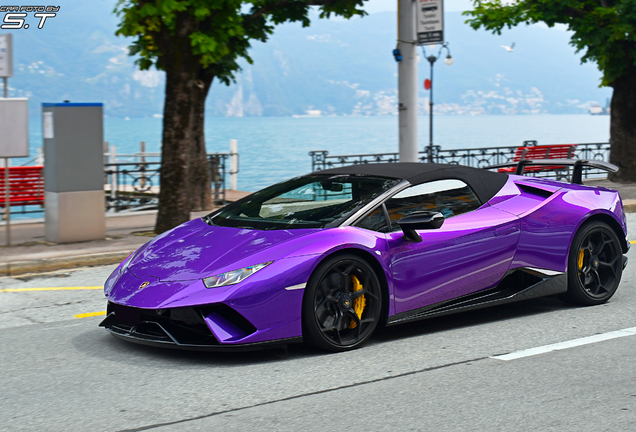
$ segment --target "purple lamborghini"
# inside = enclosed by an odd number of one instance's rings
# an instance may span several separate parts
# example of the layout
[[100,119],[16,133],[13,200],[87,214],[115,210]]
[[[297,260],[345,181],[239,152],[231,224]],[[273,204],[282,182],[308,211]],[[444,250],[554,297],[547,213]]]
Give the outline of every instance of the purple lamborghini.
[[[356,348],[365,342],[378,326],[395,324],[552,294],[581,305],[597,305],[610,299],[619,285],[629,244],[621,197],[616,191],[580,185],[584,166],[615,170],[615,166],[594,161],[545,160],[543,164],[561,164],[563,169],[573,171],[573,183],[450,165],[418,163],[365,164],[320,171],[273,185],[203,217],[186,223],[151,240],[124,261],[106,281],[107,317],[100,325],[119,338],[147,345],[202,350],[247,349],[305,341],[325,350],[340,351]],[[516,170],[522,175],[525,164],[535,163],[524,161]]]

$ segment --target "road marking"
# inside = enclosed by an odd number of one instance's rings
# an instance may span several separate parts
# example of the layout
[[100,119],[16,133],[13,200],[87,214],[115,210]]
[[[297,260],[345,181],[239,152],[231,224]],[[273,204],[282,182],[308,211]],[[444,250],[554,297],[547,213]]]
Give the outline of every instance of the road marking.
[[98,312],[94,312],[79,314],[74,315],[74,318],[80,318],[78,319],[85,318],[99,316],[104,316],[106,315],[106,311],[102,311]]
[[506,361],[542,354],[550,352],[599,342],[627,336],[632,336],[636,335],[636,327],[633,327],[620,330],[591,336],[572,340],[514,352],[503,355],[493,356],[490,358]]
[[634,241],[630,241],[630,244],[636,244],[636,240]]
[[94,290],[103,289],[103,286],[84,286],[80,287],[52,287],[30,288],[24,288],[4,289],[0,289],[0,292],[19,292],[42,291],[55,291],[78,290]]

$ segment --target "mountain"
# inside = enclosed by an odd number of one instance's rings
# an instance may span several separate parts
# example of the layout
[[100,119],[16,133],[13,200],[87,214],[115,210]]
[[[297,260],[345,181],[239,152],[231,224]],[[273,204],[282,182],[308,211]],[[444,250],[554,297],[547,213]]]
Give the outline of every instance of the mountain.
[[9,79],[10,97],[28,97],[30,101],[30,112],[39,115],[41,102],[60,102],[66,100],[73,102],[104,102],[105,114],[113,116],[149,116],[162,112],[164,93],[164,74],[156,71],[143,72],[136,69],[128,53],[129,40],[114,35],[118,19],[112,12],[116,2],[112,0],[60,0],[56,17],[47,19],[42,29],[37,28],[38,19],[29,14],[26,21],[31,26],[27,29],[13,30],[14,77]]
[[[267,43],[254,42],[251,52],[254,64],[243,63],[243,72],[237,76],[236,83],[228,87],[215,82],[208,97],[207,114],[218,116],[285,116],[305,114],[309,110],[320,110],[323,115],[370,115],[395,114],[397,103],[397,66],[391,53],[396,44],[396,13],[375,13],[363,18],[320,20],[316,18],[310,27],[304,29],[298,24],[280,25]],[[599,88],[600,74],[594,64],[580,64],[579,56],[569,44],[570,32],[536,25],[502,31],[502,37],[470,29],[460,12],[447,12],[445,16],[445,33],[455,63],[447,67],[441,59],[435,63],[434,99],[436,112],[450,114],[587,113],[590,106],[596,103],[604,105],[612,89]],[[137,71],[128,53],[129,40],[114,35],[118,19],[113,13],[114,0],[60,0],[60,10],[55,18],[49,18],[43,29],[37,29],[34,17],[30,29],[14,30],[14,77],[9,79],[10,95],[30,97],[32,114],[39,113],[41,102],[74,101],[104,101],[106,115],[124,117],[159,116],[162,112],[165,77],[161,71]],[[423,57],[419,64],[419,82],[429,76],[430,65]],[[420,101],[422,113],[428,108],[428,92],[420,88]],[[501,45],[508,45],[516,43],[514,52],[507,52]],[[427,47],[426,55],[438,54]]]

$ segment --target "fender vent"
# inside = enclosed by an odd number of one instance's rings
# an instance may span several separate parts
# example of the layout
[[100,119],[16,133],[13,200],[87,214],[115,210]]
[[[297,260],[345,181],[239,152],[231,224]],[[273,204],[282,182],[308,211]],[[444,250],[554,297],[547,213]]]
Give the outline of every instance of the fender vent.
[[554,192],[550,191],[523,183],[515,183],[518,188],[523,192],[529,194],[541,197],[546,199],[551,196],[552,196]]

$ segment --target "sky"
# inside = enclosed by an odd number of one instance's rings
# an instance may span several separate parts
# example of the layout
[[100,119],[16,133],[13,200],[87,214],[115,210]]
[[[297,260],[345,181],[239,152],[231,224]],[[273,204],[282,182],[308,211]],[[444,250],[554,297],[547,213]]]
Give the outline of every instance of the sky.
[[[397,11],[397,6],[398,0],[369,0],[365,8],[368,13],[372,13],[390,11]],[[456,11],[464,11],[472,8],[472,2],[469,0],[444,0],[444,10],[449,12]]]

